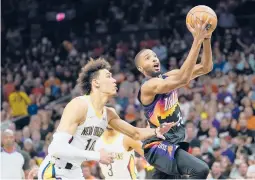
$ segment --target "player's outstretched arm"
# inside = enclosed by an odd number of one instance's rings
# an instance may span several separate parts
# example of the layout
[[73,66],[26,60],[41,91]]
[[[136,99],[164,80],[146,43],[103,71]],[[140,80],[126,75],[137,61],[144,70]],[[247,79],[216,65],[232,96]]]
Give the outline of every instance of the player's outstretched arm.
[[109,155],[105,152],[99,152],[82,150],[73,146],[69,144],[72,140],[74,134],[79,124],[85,119],[87,111],[87,104],[83,101],[77,98],[75,98],[69,103],[67,105],[64,110],[62,117],[60,121],[59,127],[57,128],[57,132],[53,135],[53,139],[49,147],[48,152],[53,156],[60,157],[64,157],[67,161],[71,161],[75,160],[82,163],[83,161],[90,160],[102,161],[102,163],[107,164],[112,162],[112,158],[110,154]]
[[162,135],[164,134],[170,130],[173,126],[177,125],[177,122],[165,123],[160,127],[156,128],[137,128],[133,126],[121,119],[120,118],[117,114],[115,110],[112,108],[108,108],[107,110],[109,122],[110,126],[116,130],[126,135],[135,140],[144,140],[155,136],[162,139],[164,139],[166,138]]

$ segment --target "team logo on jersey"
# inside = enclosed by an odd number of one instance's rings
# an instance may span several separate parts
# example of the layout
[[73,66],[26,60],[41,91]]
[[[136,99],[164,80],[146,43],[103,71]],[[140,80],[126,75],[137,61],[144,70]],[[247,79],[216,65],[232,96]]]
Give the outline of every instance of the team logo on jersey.
[[172,154],[173,148],[172,146],[168,146],[168,148],[167,149],[169,154]]
[[91,136],[91,135],[99,137],[103,134],[104,130],[103,128],[94,126],[90,126],[88,127],[84,127],[84,128],[81,134],[83,136]]
[[178,146],[177,145],[173,145],[166,142],[164,142],[160,143],[157,147],[154,147],[158,150],[155,151],[156,153],[161,155],[164,156],[168,157],[171,161],[172,160],[174,159],[174,155],[176,150]]
[[164,111],[168,111],[168,110],[176,105],[178,101],[178,95],[176,90],[174,91],[165,98],[164,99]]
[[113,153],[114,159],[115,160],[123,160],[123,158],[124,154],[122,153]]
[[166,97],[159,99],[156,104],[154,108],[151,116],[150,117],[150,122],[156,126],[158,127],[160,125],[160,121],[167,119],[170,116],[172,116],[176,109],[179,105],[178,100],[178,95],[176,90],[168,94],[166,94]]

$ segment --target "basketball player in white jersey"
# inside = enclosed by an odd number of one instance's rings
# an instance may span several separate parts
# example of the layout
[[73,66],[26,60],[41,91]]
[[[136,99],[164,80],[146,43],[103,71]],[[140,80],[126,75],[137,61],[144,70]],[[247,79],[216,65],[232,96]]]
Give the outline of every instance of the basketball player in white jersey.
[[39,179],[85,179],[82,177],[81,164],[82,162],[91,160],[98,161],[103,164],[109,164],[113,162],[113,157],[110,152],[104,151],[106,150],[94,151],[94,146],[98,138],[102,135],[109,123],[112,128],[136,140],[142,140],[156,136],[165,140],[163,134],[177,124],[175,123],[166,123],[162,126],[154,129],[142,128],[137,128],[120,119],[116,112],[113,108],[109,108],[105,106],[109,99],[117,94],[116,80],[112,78],[110,71],[110,66],[108,62],[101,58],[96,60],[92,60],[86,64],[79,75],[78,82],[80,86],[86,95],[75,98],[69,102],[65,108],[59,125],[48,148],[48,154],[42,163],[37,174]]
[[122,134],[108,126],[107,129],[97,142],[95,146],[95,150],[99,150],[104,148],[106,150],[112,152],[114,160],[114,162],[110,164],[106,165],[104,164],[100,164],[101,169],[103,174],[105,177],[105,179],[136,179],[136,175],[137,173],[135,165],[135,155],[134,151],[135,151],[142,156],[144,156],[143,150],[142,149],[142,145],[141,141],[137,141],[132,139],[129,137]]

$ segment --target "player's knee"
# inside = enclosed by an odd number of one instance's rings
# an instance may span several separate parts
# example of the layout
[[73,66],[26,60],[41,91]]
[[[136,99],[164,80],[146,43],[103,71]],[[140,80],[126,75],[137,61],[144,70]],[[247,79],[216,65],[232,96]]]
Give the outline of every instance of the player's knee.
[[193,170],[194,174],[195,174],[199,177],[196,178],[202,179],[206,179],[208,175],[210,170],[208,166],[204,161],[196,159],[195,163],[194,161],[192,168],[193,166]]
[[208,175],[210,170],[207,164],[205,163],[203,163],[201,167],[200,165],[200,168],[198,170],[199,173],[201,173],[201,176],[204,176],[200,178],[204,178],[202,179],[207,178]]

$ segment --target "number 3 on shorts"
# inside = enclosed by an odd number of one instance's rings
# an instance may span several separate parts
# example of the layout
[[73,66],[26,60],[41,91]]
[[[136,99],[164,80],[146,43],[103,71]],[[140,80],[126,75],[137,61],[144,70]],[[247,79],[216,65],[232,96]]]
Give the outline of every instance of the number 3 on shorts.
[[113,164],[106,165],[109,167],[108,175],[110,176],[113,176],[112,165]]

